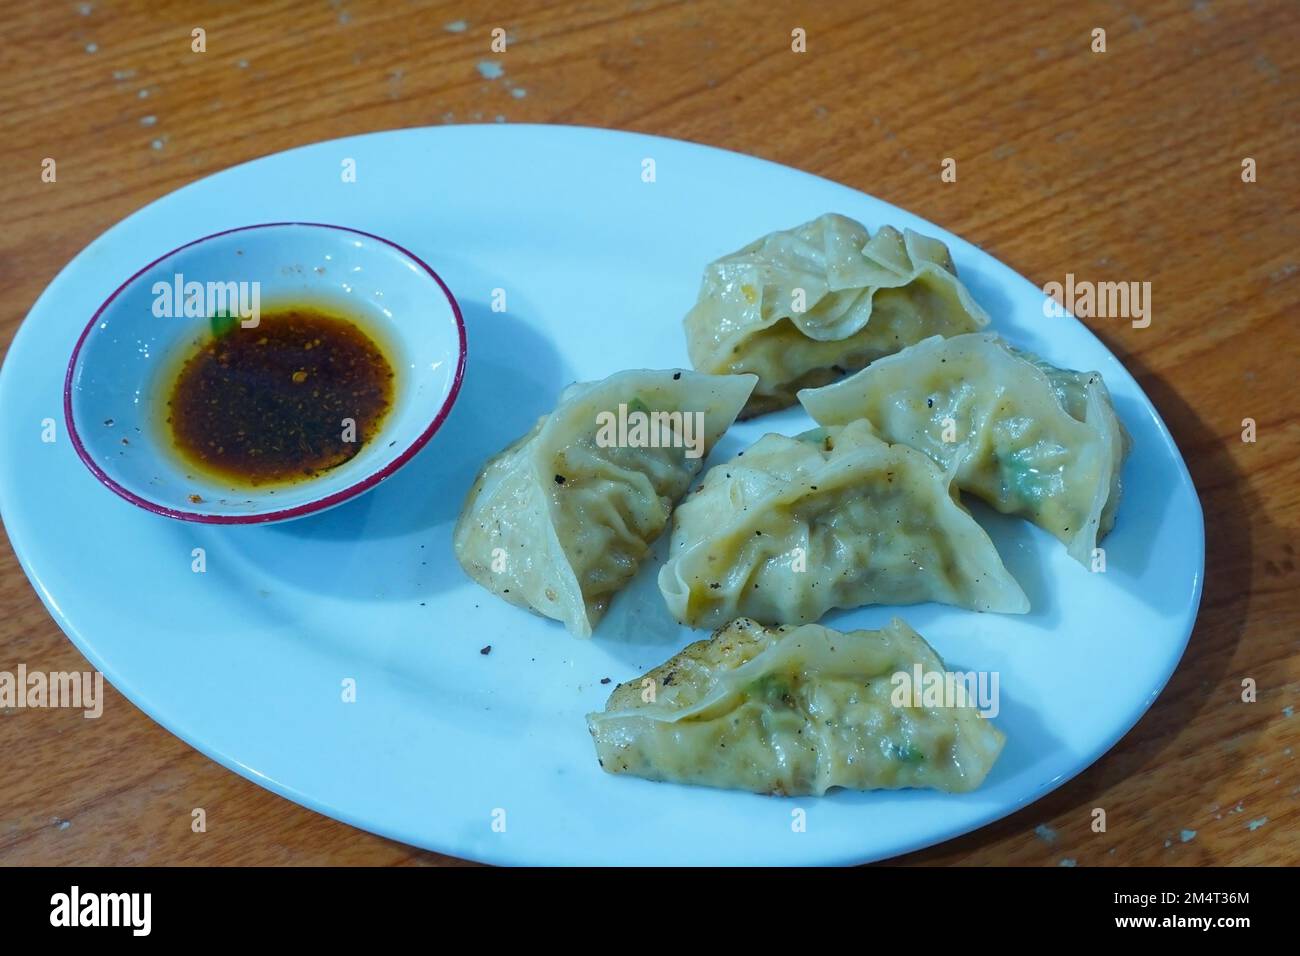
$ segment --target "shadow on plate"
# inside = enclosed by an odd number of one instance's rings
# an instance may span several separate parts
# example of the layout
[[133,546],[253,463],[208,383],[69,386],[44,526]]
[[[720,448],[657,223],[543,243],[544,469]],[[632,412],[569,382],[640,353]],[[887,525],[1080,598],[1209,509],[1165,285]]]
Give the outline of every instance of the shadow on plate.
[[[992,321],[986,331],[996,331],[1004,335],[1007,320],[1015,311],[1015,306],[1005,290],[1007,282],[1006,276],[992,275],[980,266],[987,265],[987,261],[978,257],[958,267],[958,276],[979,305],[986,311]],[[1014,331],[1009,336],[1013,340],[1017,337]],[[991,271],[997,267],[988,266],[988,270]]]
[[[695,631],[681,625],[674,620],[658,588],[658,574],[668,558],[671,524],[654,544],[631,582],[615,596],[606,615],[595,628],[593,640],[599,641],[612,659],[635,669],[648,660],[651,667],[656,666],[693,641],[707,638],[712,632],[708,630]],[[619,679],[628,679],[624,673]]]
[[[1007,569],[1028,598],[1030,609],[1026,615],[1007,615],[1011,619],[1031,622],[1046,631],[1054,630],[1060,622],[1060,602],[1056,593],[1062,585],[1060,580],[1044,573],[1051,549],[1064,547],[1052,537],[1021,518],[1001,514],[972,495],[962,495],[963,502],[977,522],[988,534]],[[1000,615],[990,614],[991,619]]]

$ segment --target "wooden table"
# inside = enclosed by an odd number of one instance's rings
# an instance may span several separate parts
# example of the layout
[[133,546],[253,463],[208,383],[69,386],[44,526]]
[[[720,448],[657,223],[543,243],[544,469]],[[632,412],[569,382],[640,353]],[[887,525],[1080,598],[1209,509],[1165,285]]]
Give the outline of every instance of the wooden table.
[[[70,258],[115,221],[178,187],[238,162],[313,141],[393,127],[493,121],[580,124],[653,132],[756,154],[850,184],[948,226],[1040,284],[1065,277],[1152,283],[1150,327],[1108,318],[1088,322],[1138,377],[1183,448],[1205,508],[1209,552],[1201,614],[1182,664],[1155,706],[1114,750],[1050,797],[982,831],[906,858],[909,863],[1028,864],[1295,864],[1300,862],[1300,719],[1288,716],[1300,693],[1297,530],[1300,508],[1296,309],[1300,302],[1297,200],[1300,6],[1281,0],[1046,5],[816,2],[796,13],[752,0],[699,3],[272,2],[256,4],[10,0],[0,27],[5,77],[0,97],[0,337],[7,344],[36,296]],[[110,691],[102,720],[64,709],[0,713],[0,863],[441,864],[457,862],[370,835],[304,810],[211,763]],[[74,670],[86,664],[49,618],[7,548],[0,557],[0,670]],[[194,837],[190,812],[208,808],[208,835]],[[57,184],[41,182],[42,158],[57,159]],[[488,49],[496,26],[511,37],[505,54]],[[1108,832],[1091,832],[1094,807],[1107,810]],[[1242,442],[1242,419],[1257,421],[1258,441]],[[957,182],[940,181],[944,159],[956,159]],[[806,53],[791,51],[793,29],[806,30]],[[191,51],[194,28],[206,30],[206,53]],[[1242,702],[1243,678],[1257,683],[1257,702]],[[1256,182],[1243,182],[1245,159],[1255,160]],[[1094,52],[1094,28],[1105,29],[1105,52]]]

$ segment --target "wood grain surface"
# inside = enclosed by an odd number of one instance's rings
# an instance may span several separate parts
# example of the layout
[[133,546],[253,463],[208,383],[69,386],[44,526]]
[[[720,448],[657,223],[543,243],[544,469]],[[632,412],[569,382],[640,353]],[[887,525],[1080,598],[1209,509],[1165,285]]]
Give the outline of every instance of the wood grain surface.
[[[1208,558],[1201,614],[1180,668],[1154,706],[1120,744],[1074,781],[1009,819],[901,862],[980,865],[1293,864],[1300,862],[1300,719],[1290,716],[1300,694],[1296,534],[1300,511],[1297,333],[1300,6],[1290,0],[1051,4],[814,2],[317,2],[209,3],[6,0],[0,23],[0,341],[7,345],[35,298],[69,259],[114,222],[178,187],[231,165],[313,141],[394,127],[499,121],[577,124],[650,132],[740,150],[832,178],[914,211],[963,235],[1039,284],[1065,277],[1151,283],[1152,325],[1097,318],[1087,322],[1140,380],[1183,449],[1206,511]],[[0,712],[0,864],[457,864],[328,820],[278,797],[207,760],[110,691],[100,721],[66,709]],[[0,556],[0,670],[74,670],[87,665],[45,612],[7,545]],[[193,807],[208,808],[208,833],[190,832]],[[41,182],[42,158],[58,159],[57,184]],[[493,27],[510,34],[506,53],[489,51]],[[957,160],[957,182],[940,181],[943,159]],[[207,52],[191,52],[193,28],[206,30]],[[1107,832],[1091,831],[1095,807],[1107,810]],[[1243,418],[1257,421],[1257,442],[1242,441]],[[794,28],[806,30],[807,52],[791,51]],[[1106,52],[1093,52],[1093,29],[1106,30]],[[1242,702],[1244,678],[1258,686],[1256,702]],[[478,67],[490,59],[505,73],[489,80]],[[1243,182],[1245,159],[1255,160],[1256,182]]]

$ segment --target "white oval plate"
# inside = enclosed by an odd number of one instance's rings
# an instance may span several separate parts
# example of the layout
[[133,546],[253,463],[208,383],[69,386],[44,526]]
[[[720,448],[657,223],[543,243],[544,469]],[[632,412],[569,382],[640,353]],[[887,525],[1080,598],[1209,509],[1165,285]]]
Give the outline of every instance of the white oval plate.
[[[0,377],[0,510],[22,564],[58,623],[113,685],[165,727],[222,764],[305,806],[395,839],[462,857],[505,863],[661,864],[852,863],[887,857],[951,838],[1011,813],[1075,776],[1114,744],[1154,701],[1184,651],[1200,597],[1204,550],[1202,512],[1183,461],[1157,413],[1123,366],[1074,318],[1044,318],[1042,291],[972,245],[910,214],[844,186],[760,160],[688,143],[594,129],[504,125],[403,130],[322,143],[261,159],[192,184],[136,213],[93,242],[49,286],[18,333]],[[599,378],[621,368],[688,366],[680,320],[694,299],[704,264],[762,234],[830,212],[922,230],[948,242],[961,276],[1007,338],[1061,366],[1102,371],[1135,444],[1103,575],[1076,565],[1057,542],[1028,524],[976,509],[1034,606],[1027,616],[984,615],[936,605],[835,612],[825,622],[841,629],[878,626],[899,612],[957,669],[999,671],[1005,751],[981,790],[963,796],[904,790],[780,799],[607,776],[598,766],[583,719],[613,688],[703,635],[672,624],[653,583],[667,540],[587,642],[472,585],[453,559],[449,537],[465,493],[483,460],[525,431],[570,381]],[[323,220],[377,233],[413,251],[441,274],[463,307],[469,338],[469,362],[460,399],[430,446],[377,489],[326,513],[274,526],[206,527],[150,515],[110,493],[81,465],[60,425],[62,377],[78,334],[99,303],[144,260],[203,235],[257,221]],[[797,432],[811,423],[794,409],[734,427],[712,458],[726,459],[768,430]],[[357,182],[341,182],[343,160],[356,161]],[[60,423],[56,442],[42,442],[44,420]],[[206,572],[192,571],[193,549],[204,548]],[[793,809],[806,810],[806,831],[793,832]],[[655,160],[655,182],[642,181],[643,159]],[[355,680],[356,702],[341,701],[345,680]]]

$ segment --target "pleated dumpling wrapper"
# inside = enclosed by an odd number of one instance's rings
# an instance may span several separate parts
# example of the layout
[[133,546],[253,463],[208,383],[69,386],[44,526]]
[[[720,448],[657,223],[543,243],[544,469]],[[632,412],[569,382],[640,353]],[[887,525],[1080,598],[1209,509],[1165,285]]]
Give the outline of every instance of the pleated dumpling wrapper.
[[937,239],[884,226],[872,237],[863,225],[842,215],[827,214],[798,227],[768,235],[706,266],[697,302],[684,320],[689,354],[696,369],[710,373],[755,373],[760,380],[741,418],[793,405],[797,389],[822,385],[932,335],[952,335],[977,331],[988,325],[988,317],[958,279],[947,247]]
[[1034,355],[1016,350],[993,334],[985,333],[947,338],[934,337],[883,360],[832,386],[800,392],[799,400],[814,419],[827,426],[865,418],[885,440],[905,444],[927,454],[951,475],[959,489],[975,494],[1001,512],[1026,518],[1066,543],[1070,555],[1086,565],[1094,561],[1097,542],[1112,528],[1121,490],[1121,470],[1131,442],[1117,416],[1101,373],[1057,369]]
[[929,643],[897,617],[884,630],[839,632],[817,625],[769,629],[745,619],[734,621],[707,640],[697,642],[643,677],[617,686],[603,711],[587,715],[599,762],[607,772],[651,779],[780,795],[821,795],[834,786],[855,789],[929,788],[960,793],[978,788],[1001,752],[1005,738],[982,713],[995,714],[997,686],[977,675],[950,674]]
[[666,526],[675,502],[686,492],[710,449],[732,423],[756,384],[753,376],[714,376],[679,370],[634,370],[617,373],[599,382],[574,384],[564,391],[555,410],[518,441],[487,462],[473,484],[454,531],[454,551],[463,568],[479,584],[512,603],[563,622],[573,635],[589,637],[616,592],[631,580],[650,547]]
[[874,435],[869,424],[861,420],[846,426],[820,429],[795,437],[769,433],[734,459],[709,470],[702,485],[676,511],[669,559],[657,579],[669,610],[678,621],[696,627],[717,627],[742,615],[769,625],[814,622],[829,610],[873,604],[901,605],[935,601],[983,611],[1023,613],[1030,608],[1025,594],[1003,564],[990,538],[960,503],[945,474],[927,456],[901,445],[890,445]]

